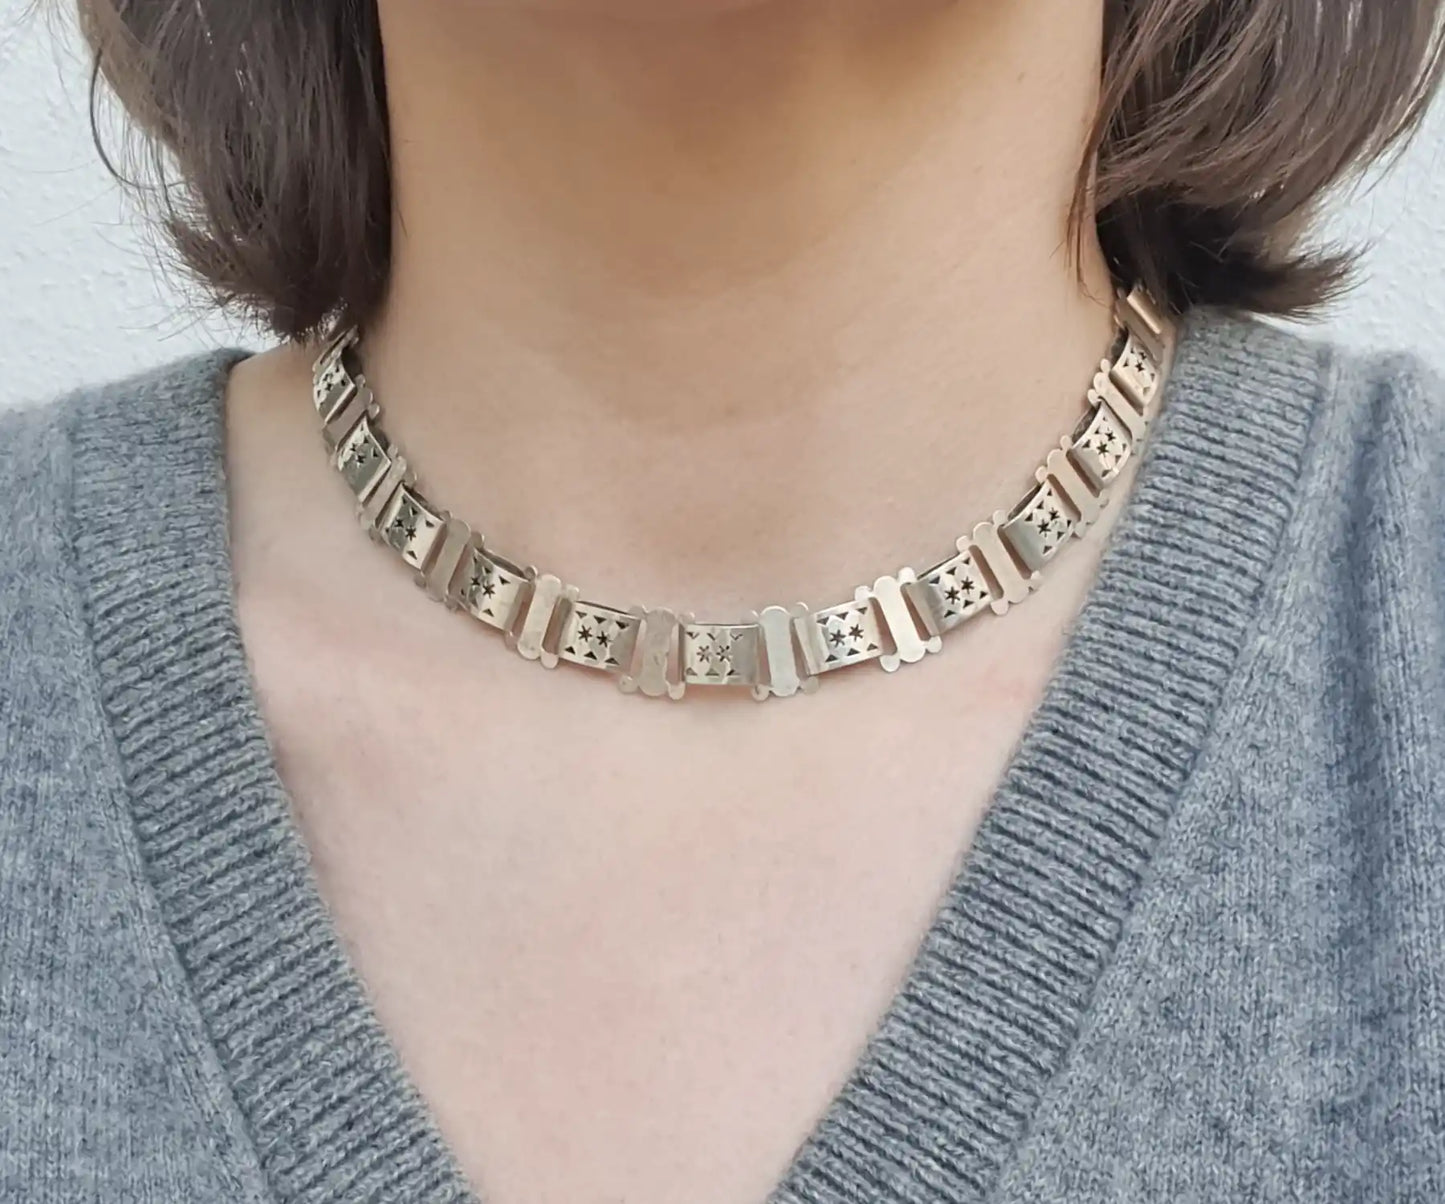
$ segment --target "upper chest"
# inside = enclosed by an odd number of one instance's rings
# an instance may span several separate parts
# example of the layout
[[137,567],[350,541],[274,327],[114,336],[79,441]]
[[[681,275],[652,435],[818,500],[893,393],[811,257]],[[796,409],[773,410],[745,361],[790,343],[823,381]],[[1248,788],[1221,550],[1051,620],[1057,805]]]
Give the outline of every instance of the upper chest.
[[326,899],[389,1033],[464,1166],[491,1200],[761,1201],[842,1083],[900,982],[970,839],[1049,667],[1047,638],[1034,658],[953,657],[892,677],[858,670],[811,698],[766,703],[710,696],[675,704],[625,697],[579,671],[543,672],[515,661],[496,640],[472,640],[475,661],[437,658],[430,673],[415,673],[415,649],[374,649],[365,674],[347,665],[348,638],[317,641],[257,614],[249,644],[269,730]]

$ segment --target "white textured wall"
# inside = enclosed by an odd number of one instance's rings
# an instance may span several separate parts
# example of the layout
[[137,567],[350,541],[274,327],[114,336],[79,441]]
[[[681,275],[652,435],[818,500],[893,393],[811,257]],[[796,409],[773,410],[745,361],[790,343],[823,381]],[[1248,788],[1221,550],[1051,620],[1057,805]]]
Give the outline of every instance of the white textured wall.
[[70,35],[69,0],[0,0],[0,404],[52,394],[73,384],[106,378],[217,342],[256,342],[213,318],[202,316],[153,265],[153,254],[117,188],[102,168],[90,139],[87,112],[87,63]]
[[[84,60],[68,36],[66,22],[25,15],[37,0],[0,0],[0,404],[49,394],[75,383],[108,377],[217,342],[253,343],[255,338],[213,317],[199,316],[152,265],[146,241],[98,162],[88,136]],[[1363,284],[1329,320],[1330,334],[1360,346],[1411,345],[1445,367],[1445,113],[1439,105],[1427,128],[1396,168],[1374,187],[1341,205],[1331,233],[1352,241],[1373,241]],[[69,0],[38,0],[64,11]]]

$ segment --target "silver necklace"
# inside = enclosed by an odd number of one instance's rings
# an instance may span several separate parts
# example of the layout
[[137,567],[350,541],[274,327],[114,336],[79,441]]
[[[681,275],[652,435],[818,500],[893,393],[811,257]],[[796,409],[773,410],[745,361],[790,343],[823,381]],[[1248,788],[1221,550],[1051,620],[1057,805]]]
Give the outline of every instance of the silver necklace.
[[986,611],[1000,616],[1036,589],[1044,565],[1097,518],[1124,466],[1140,449],[1160,397],[1174,347],[1175,325],[1140,287],[1117,297],[1114,358],[1104,360],[1087,393],[1086,412],[1037,470],[1025,495],[1008,511],[999,510],[957,540],[954,553],[919,574],[908,568],[857,588],[852,599],[824,608],[770,606],[734,623],[701,622],[663,607],[619,609],[582,599],[576,587],[492,551],[480,533],[424,497],[404,456],[380,428],[381,410],[356,359],[361,332],[353,325],[333,335],[314,363],[313,396],[329,457],[357,499],[359,520],[372,537],[397,553],[432,597],[502,632],[513,650],[550,668],[564,661],[613,676],[624,691],[681,699],[688,686],[746,686],[757,699],[814,692],[821,674],[874,660],[889,672],[942,650],[942,635]]

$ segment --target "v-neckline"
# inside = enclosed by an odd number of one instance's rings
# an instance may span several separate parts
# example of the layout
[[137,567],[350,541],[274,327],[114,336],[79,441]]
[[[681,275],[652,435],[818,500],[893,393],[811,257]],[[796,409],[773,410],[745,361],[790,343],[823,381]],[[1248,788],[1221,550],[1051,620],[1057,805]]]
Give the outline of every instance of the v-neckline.
[[[1257,483],[1294,479],[1318,382],[1312,358],[1272,366],[1254,354],[1258,320],[1199,310],[1185,317],[1162,408],[1087,595],[958,872],[924,934],[911,967],[842,1087],[763,1204],[982,1201],[1068,1052],[1231,674],[1286,517],[1283,507],[1258,503]],[[318,1201],[459,1202],[476,1198],[378,1020],[320,893],[263,723],[237,618],[225,470],[225,381],[244,350],[229,348],[178,360],[139,379],[122,407],[91,402],[72,415],[75,547],[102,700],[115,735],[146,870],[277,1204]],[[1289,416],[1252,406],[1250,380],[1271,373],[1302,402]]]

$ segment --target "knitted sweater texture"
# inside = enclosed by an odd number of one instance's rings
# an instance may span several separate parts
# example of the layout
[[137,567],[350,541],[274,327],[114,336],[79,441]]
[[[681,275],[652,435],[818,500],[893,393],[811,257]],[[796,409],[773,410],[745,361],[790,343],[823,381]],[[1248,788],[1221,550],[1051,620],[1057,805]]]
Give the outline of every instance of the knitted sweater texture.
[[[1088,595],[970,849],[851,1074],[775,1186],[770,1204],[1445,1202],[1445,384],[1409,354],[1355,355],[1239,315],[1190,313],[1159,418]],[[236,615],[227,526],[222,388],[239,350],[203,353],[0,416],[0,1098],[0,1204],[439,1204],[476,1199],[380,1024],[321,898],[259,713]]]

